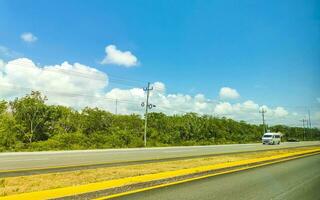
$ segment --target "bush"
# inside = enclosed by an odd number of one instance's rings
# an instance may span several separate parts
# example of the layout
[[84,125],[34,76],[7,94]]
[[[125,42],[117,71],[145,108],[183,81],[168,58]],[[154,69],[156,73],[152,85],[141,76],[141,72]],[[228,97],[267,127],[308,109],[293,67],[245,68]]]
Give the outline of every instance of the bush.
[[87,138],[84,134],[79,132],[74,132],[76,133],[66,133],[58,134],[47,140],[46,141],[42,141],[34,142],[29,145],[29,149],[32,150],[40,151],[47,150],[69,150],[86,149],[89,147]]
[[[16,99],[10,102],[0,101],[0,151],[24,151],[29,150],[33,151],[52,150],[92,149],[113,148],[144,147],[143,139],[144,121],[139,115],[115,115],[107,111],[96,108],[85,108],[81,111],[62,106],[50,105],[45,104],[46,98],[42,96],[39,92],[32,92],[31,95]],[[147,134],[148,140],[147,146],[200,145],[223,144],[239,143],[260,142],[263,128],[262,125],[249,124],[243,121],[239,122],[231,119],[213,117],[209,115],[201,115],[194,113],[189,113],[182,115],[177,115],[169,116],[163,113],[149,113],[148,118],[148,130]],[[283,139],[292,138],[303,139],[303,128],[299,127],[292,127],[281,125],[267,127],[272,131],[279,131],[284,134]],[[306,130],[306,140],[320,140],[320,130],[316,128]]]

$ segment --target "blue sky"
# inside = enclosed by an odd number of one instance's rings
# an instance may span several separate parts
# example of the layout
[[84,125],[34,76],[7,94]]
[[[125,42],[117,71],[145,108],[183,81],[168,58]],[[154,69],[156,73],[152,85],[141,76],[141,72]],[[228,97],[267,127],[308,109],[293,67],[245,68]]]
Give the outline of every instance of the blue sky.
[[[150,1],[146,0],[88,1],[69,0],[43,1],[31,0],[33,1],[0,0],[0,45],[20,54],[42,65],[53,65],[68,61],[72,63],[76,62],[96,68],[108,74],[146,82],[162,81],[165,85],[168,93],[180,93],[194,95],[201,93],[208,98],[217,99],[220,87],[227,86],[237,90],[241,97],[236,101],[253,100],[258,103],[291,108],[298,106],[319,106],[317,99],[320,95],[320,1],[289,0],[249,1],[216,1],[212,0],[192,1]],[[138,58],[139,65],[129,68],[113,65],[103,65],[99,62],[105,57],[104,47],[111,44],[115,45],[120,51],[129,51]],[[20,35],[26,31],[35,35],[38,41],[27,44],[20,39]],[[7,56],[2,55],[2,60],[10,60]]]

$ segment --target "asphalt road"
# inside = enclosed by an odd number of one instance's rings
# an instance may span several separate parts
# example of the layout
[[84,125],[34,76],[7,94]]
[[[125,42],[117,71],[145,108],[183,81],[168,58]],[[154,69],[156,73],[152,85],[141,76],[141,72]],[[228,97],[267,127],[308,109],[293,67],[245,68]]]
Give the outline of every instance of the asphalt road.
[[266,199],[310,200],[315,200],[320,199],[320,154],[297,159],[285,162],[247,170],[234,173],[217,176],[198,180],[161,188],[133,194],[121,197],[116,199],[123,200],[128,199],[133,200],[138,199],[147,200],[174,200],[178,199],[189,200],[199,199],[204,200],[211,200],[215,199],[222,200],[231,200],[235,199],[240,200],[253,200],[257,199],[261,200]]
[[283,143],[280,145],[244,144],[224,145],[177,147],[153,148],[114,149],[102,150],[67,151],[35,152],[0,153],[0,171],[25,169],[46,168],[64,166],[74,165],[74,166],[86,164],[93,165],[99,163],[112,163],[136,161],[141,161],[157,159],[162,159],[193,156],[199,156],[211,154],[215,154],[263,150],[303,146],[312,145],[320,145],[320,141],[316,141],[314,142]]

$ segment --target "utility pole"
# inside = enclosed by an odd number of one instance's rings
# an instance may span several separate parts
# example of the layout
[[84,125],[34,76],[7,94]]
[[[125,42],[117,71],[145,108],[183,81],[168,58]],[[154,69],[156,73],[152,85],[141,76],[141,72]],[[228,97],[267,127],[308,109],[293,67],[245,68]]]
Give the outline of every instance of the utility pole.
[[143,88],[144,92],[145,90],[147,94],[146,95],[146,103],[144,102],[141,103],[142,108],[143,107],[145,106],[145,117],[144,134],[144,145],[146,148],[147,144],[147,126],[148,118],[147,120],[148,116],[148,109],[153,109],[151,108],[156,107],[155,105],[151,104],[149,104],[149,99],[150,91],[153,90],[153,87],[150,87],[150,82],[148,82],[148,84],[146,88]]
[[266,130],[265,123],[265,114],[267,111],[267,110],[263,108],[258,112],[262,114],[263,129],[263,133],[264,135],[266,131],[265,128]]
[[311,128],[311,123],[310,110],[308,110],[308,114],[309,120],[308,119],[309,125],[310,130],[312,127]]
[[115,113],[117,116],[117,111],[118,103],[118,99],[116,99],[115,104]]
[[306,123],[309,121],[303,118],[304,119],[300,120],[302,122],[303,126],[303,140],[305,140],[305,123]]

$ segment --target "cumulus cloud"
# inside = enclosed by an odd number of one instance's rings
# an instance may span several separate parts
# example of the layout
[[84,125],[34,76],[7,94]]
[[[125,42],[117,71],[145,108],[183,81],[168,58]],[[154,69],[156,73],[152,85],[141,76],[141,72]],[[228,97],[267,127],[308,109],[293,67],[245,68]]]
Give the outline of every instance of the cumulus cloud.
[[20,37],[24,42],[31,43],[36,42],[38,39],[36,36],[29,32],[25,32],[27,33],[22,33]]
[[238,103],[232,104],[228,102],[219,102],[215,107],[214,112],[219,115],[234,115],[232,116],[241,115],[253,114],[255,115],[258,113],[259,109],[259,105],[252,101],[252,100],[248,100],[242,103]]
[[75,98],[71,98],[73,93],[75,95],[78,93],[89,95],[98,96],[108,83],[107,75],[95,69],[78,63],[70,64],[67,62],[62,63],[61,65],[47,66],[42,67],[38,66],[31,60],[26,58],[21,58],[10,61],[0,68],[0,83],[1,87],[0,94],[1,98],[11,98],[23,95],[32,89],[41,91],[48,96],[49,100],[53,103],[74,106],[81,106],[81,102],[75,100]]
[[[32,60],[25,58],[21,58],[6,62],[0,61],[0,98],[9,100],[14,98],[23,96],[32,90],[38,90],[48,97],[48,104],[56,104],[68,106],[80,109],[87,106],[92,107],[97,107],[111,112],[115,112],[123,114],[129,114],[134,113],[143,115],[144,111],[140,104],[146,100],[146,92],[141,88],[122,89],[118,88],[108,89],[108,75],[90,66],[83,65],[79,63],[72,63],[66,62],[56,65],[40,66],[35,64]],[[154,88],[150,93],[150,103],[156,105],[150,112],[162,112],[170,115],[175,114],[182,114],[190,112],[194,112],[201,114],[215,115],[219,117],[225,117],[232,118],[236,120],[244,120],[250,123],[261,124],[261,115],[258,110],[264,108],[267,112],[265,117],[268,124],[291,123],[300,124],[301,115],[297,113],[291,113],[283,107],[269,107],[265,105],[260,105],[251,100],[238,103],[232,103],[225,101],[215,101],[206,97],[204,94],[197,94],[193,96],[187,94],[175,93],[167,93],[165,84],[159,81],[151,84]]]
[[228,102],[221,102],[217,104],[214,110],[215,113],[219,115],[221,115],[230,114],[234,112],[234,109],[232,105]]
[[228,87],[222,87],[220,90],[219,95],[220,99],[236,99],[240,97],[240,96],[236,89],[235,89]]
[[[241,103],[238,103],[232,104],[229,102],[218,102],[214,108],[214,113],[218,116],[223,116],[239,120],[242,120],[247,121],[251,123],[260,123],[261,121],[261,114],[259,113],[263,108],[266,112],[265,115],[268,121],[269,122],[274,124],[283,122],[288,119],[287,118],[289,114],[287,110],[282,107],[269,108],[268,106],[264,105],[259,106],[258,104],[251,100],[248,100]],[[297,117],[293,115],[292,115],[292,117]]]
[[284,108],[280,106],[274,108],[274,109],[267,107],[269,106],[264,105],[262,106],[261,106],[259,110],[261,111],[262,109],[267,112],[265,114],[266,116],[275,117],[282,118],[288,116],[289,114],[289,112]]
[[[48,104],[59,104],[72,107],[79,109],[87,106],[92,107],[98,107],[113,112],[115,111],[116,101],[117,99],[117,113],[128,114],[132,113],[143,114],[144,110],[140,104],[146,100],[146,92],[141,88],[136,88],[126,89],[114,88],[108,91],[108,75],[94,68],[77,63],[71,64],[67,62],[58,65],[42,66],[36,65],[32,60],[25,58],[21,58],[10,61],[7,63],[1,62],[0,71],[0,97],[9,100],[18,97],[23,96],[33,90],[38,90],[48,97]],[[196,112],[202,114],[213,112],[213,104],[208,103],[209,100],[202,94],[198,94],[193,96],[182,94],[167,94],[165,84],[161,82],[155,82],[151,84],[154,88],[150,93],[150,103],[158,106],[151,111],[162,112],[169,114],[181,114],[189,112]]]
[[159,91],[160,91],[164,92],[166,88],[165,89],[165,84],[161,82],[156,82],[151,85],[154,87],[154,90]]
[[138,64],[138,60],[136,56],[134,55],[129,51],[122,51],[118,49],[117,48],[115,45],[107,45],[105,49],[106,54],[105,58],[101,61],[101,64],[112,64],[127,67],[129,67],[127,68],[135,66]]
[[275,116],[280,117],[284,117],[288,115],[289,114],[287,110],[286,110],[282,107],[276,107],[273,111]]
[[[189,112],[196,112],[202,114],[213,110],[213,106],[208,104],[204,95],[202,94],[198,94],[193,97],[189,95],[179,94],[166,94],[165,90],[158,90],[154,90],[150,91],[150,96],[149,103],[157,106],[150,111],[163,112],[167,114],[183,114]],[[141,103],[146,101],[146,95],[145,91],[141,88],[123,89],[115,88],[105,94],[105,97],[112,99],[117,99],[119,104],[119,108],[118,109],[119,113],[123,113],[128,114],[133,112],[142,114],[145,110],[141,107]],[[160,84],[165,85],[161,82],[157,82],[152,85]]]

